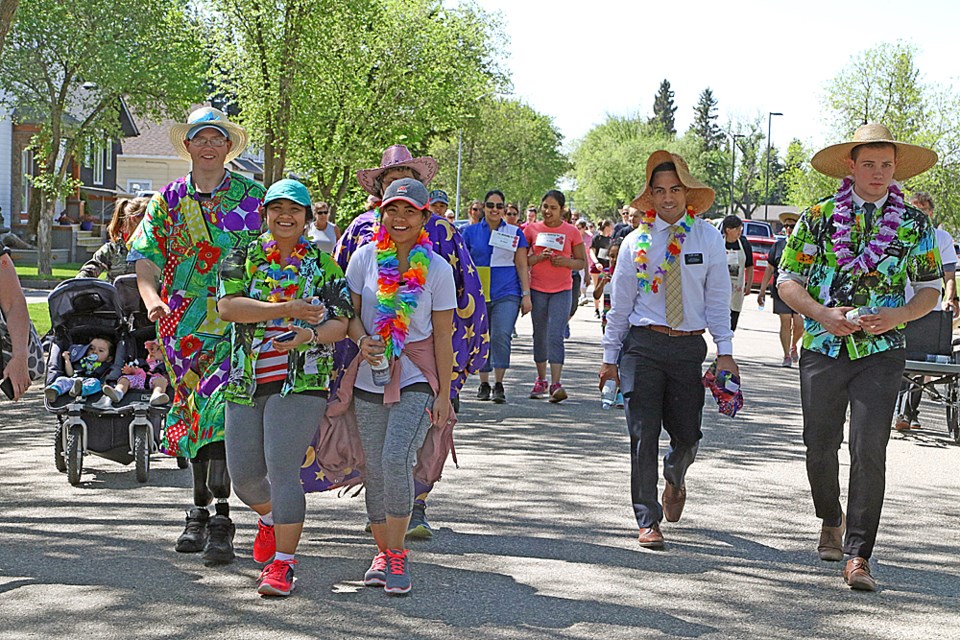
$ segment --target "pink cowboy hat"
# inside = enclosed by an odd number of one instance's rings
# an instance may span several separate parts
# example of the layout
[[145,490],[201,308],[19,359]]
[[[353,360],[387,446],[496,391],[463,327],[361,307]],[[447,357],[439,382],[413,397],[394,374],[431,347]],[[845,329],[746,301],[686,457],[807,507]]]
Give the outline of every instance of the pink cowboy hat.
[[377,191],[376,182],[388,169],[400,167],[409,167],[417,173],[419,181],[426,185],[431,181],[438,171],[438,165],[435,159],[430,156],[413,158],[406,146],[398,144],[387,148],[383,153],[380,167],[356,171],[357,178],[360,184],[365,191],[377,197],[382,195]]

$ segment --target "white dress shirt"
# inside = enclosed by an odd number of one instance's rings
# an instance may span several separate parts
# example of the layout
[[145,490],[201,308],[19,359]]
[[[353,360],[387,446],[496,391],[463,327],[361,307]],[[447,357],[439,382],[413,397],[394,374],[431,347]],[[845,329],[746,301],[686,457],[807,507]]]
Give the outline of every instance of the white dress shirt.
[[[720,231],[703,219],[695,218],[690,232],[682,245],[681,254],[670,269],[681,269],[683,313],[683,320],[680,326],[672,328],[683,331],[708,330],[716,343],[718,355],[732,355],[733,332],[730,328],[730,309],[731,287],[724,241]],[[666,325],[666,298],[662,284],[658,293],[641,291],[638,285],[636,255],[639,234],[635,229],[623,241],[610,285],[611,307],[607,315],[607,326],[602,342],[604,352],[603,363],[615,364],[626,336],[631,326]],[[668,229],[671,225],[657,216],[652,226],[647,268],[652,280],[665,255],[667,245],[672,235]]]

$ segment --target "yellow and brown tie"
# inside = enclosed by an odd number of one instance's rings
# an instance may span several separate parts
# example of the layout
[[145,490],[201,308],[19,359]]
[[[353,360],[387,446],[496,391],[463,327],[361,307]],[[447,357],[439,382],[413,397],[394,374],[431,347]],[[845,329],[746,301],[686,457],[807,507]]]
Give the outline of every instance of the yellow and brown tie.
[[[664,291],[666,300],[666,321],[669,326],[675,329],[679,327],[683,321],[681,262],[680,255],[677,259],[666,271],[663,278]],[[681,229],[678,225],[670,225],[669,230],[671,239]]]

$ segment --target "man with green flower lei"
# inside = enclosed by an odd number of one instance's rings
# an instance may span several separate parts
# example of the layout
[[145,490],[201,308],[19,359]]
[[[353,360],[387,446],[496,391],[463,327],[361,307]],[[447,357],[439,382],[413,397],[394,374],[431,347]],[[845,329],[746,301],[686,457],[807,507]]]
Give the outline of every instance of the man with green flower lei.
[[[229,515],[230,482],[224,452],[224,398],[216,391],[225,383],[229,370],[230,341],[224,337],[229,324],[217,315],[217,266],[228,250],[259,237],[261,224],[259,211],[264,192],[262,185],[225,169],[225,165],[243,151],[248,140],[246,131],[217,109],[205,106],[191,113],[186,123],[171,126],[170,141],[178,155],[191,162],[191,173],[166,186],[150,200],[143,220],[130,239],[128,261],[135,262],[139,289],[150,320],[157,322],[157,334],[163,350],[173,392],[172,405],[166,421],[161,449],[169,455],[189,458],[192,464],[195,508],[188,510],[186,528],[175,544],[178,552],[203,552],[203,559],[210,563],[230,562],[234,556],[232,541],[235,529]],[[215,516],[209,512],[215,498]]]
[[[833,145],[817,153],[810,162],[820,173],[843,180],[837,193],[804,211],[788,241],[779,266],[778,290],[783,301],[806,318],[800,367],[801,396],[807,471],[817,516],[822,522],[818,553],[822,561],[846,561],[842,576],[852,589],[875,591],[877,586],[869,565],[878,530],[885,485],[885,457],[891,422],[905,364],[905,342],[901,329],[908,322],[926,315],[938,301],[942,272],[933,226],[922,212],[905,204],[898,183],[924,172],[937,162],[937,154],[924,148],[895,141],[885,126],[870,123],[857,129],[852,142]],[[850,480],[846,516],[840,504],[839,455],[848,404],[850,408]],[[905,286],[909,282],[917,293],[905,303]]]

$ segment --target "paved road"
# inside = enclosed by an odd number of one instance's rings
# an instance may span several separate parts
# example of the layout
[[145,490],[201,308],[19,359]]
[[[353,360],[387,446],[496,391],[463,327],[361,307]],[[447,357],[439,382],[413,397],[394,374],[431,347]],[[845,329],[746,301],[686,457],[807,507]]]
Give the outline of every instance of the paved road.
[[629,501],[626,427],[622,413],[600,411],[595,382],[600,324],[582,308],[574,323],[567,378],[571,399],[559,406],[524,398],[533,377],[528,320],[522,320],[507,406],[465,401],[457,435],[461,469],[449,467],[428,512],[439,532],[432,541],[413,545],[414,593],[398,600],[359,585],[374,546],[361,529],[364,520],[362,498],[310,495],[296,596],[283,601],[262,600],[253,591],[258,568],[249,557],[255,519],[236,501],[238,561],[224,568],[204,568],[198,557],[172,552],[188,497],[189,477],[170,460],[157,460],[148,485],[137,485],[132,470],[99,458],[88,458],[81,486],[71,487],[52,465],[52,420],[43,413],[36,389],[21,404],[0,406],[0,638],[563,638],[960,638],[960,449],[948,440],[941,409],[923,407],[930,429],[891,437],[886,507],[875,559],[883,591],[873,594],[853,593],[841,583],[839,563],[820,563],[815,554],[818,527],[807,490],[800,437],[797,371],[780,369],[774,316],[745,310],[736,342],[746,380],[747,409],[733,421],[708,411],[701,454],[688,479],[690,497],[682,522],[664,526],[669,548],[661,552],[638,549]]

